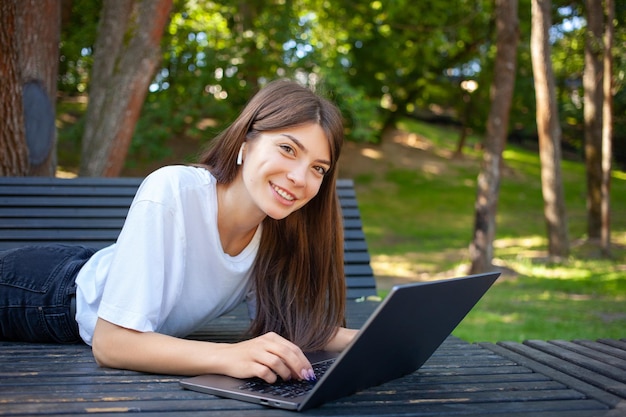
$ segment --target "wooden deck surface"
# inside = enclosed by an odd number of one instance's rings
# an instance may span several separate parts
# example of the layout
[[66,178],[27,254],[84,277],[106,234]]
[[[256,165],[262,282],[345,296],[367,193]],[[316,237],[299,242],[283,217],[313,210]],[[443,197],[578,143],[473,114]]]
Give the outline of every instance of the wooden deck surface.
[[[451,335],[421,369],[410,375],[307,411],[303,414],[319,416],[357,416],[364,415],[387,416],[559,416],[566,417],[601,416],[613,417],[626,415],[626,342],[617,340],[562,342],[530,341],[526,343],[469,344]],[[134,411],[156,416],[263,416],[297,415],[293,412],[274,409],[180,389],[178,377],[99,368],[95,363],[89,347],[82,345],[52,345],[0,342],[0,415],[36,416],[41,415],[86,415],[111,416]],[[194,338],[227,341],[236,340],[246,326],[245,314],[234,312],[200,333],[194,334]],[[359,327],[374,309],[377,303],[348,301],[348,320],[351,327]]]

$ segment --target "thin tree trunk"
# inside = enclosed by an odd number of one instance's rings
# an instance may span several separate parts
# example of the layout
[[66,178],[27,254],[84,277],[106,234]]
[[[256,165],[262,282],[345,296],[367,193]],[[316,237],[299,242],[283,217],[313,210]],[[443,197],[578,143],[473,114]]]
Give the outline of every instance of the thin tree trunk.
[[536,120],[538,132],[541,164],[541,170],[542,190],[544,202],[544,215],[547,227],[549,257],[565,258],[569,253],[569,242],[560,162],[561,158],[561,138],[562,134],[559,120],[554,78],[551,61],[551,49],[549,41],[549,31],[552,25],[551,18],[552,0],[532,0],[531,52],[536,101]]
[[518,0],[496,0],[497,49],[494,74],[491,93],[491,106],[487,123],[487,131],[481,171],[478,177],[477,194],[475,205],[475,221],[473,239],[469,247],[471,262],[470,273],[477,273],[489,270],[492,266],[496,221],[495,223],[500,184],[502,160],[502,153],[505,146],[516,71],[516,53],[519,36],[518,7]]
[[19,50],[16,23],[16,0],[5,0],[0,2],[0,74],[2,74],[2,81],[0,87],[0,176],[23,176],[27,174],[29,169],[28,158],[28,150],[26,145],[22,107],[21,73],[19,63]]
[[602,221],[601,232],[601,239],[600,244],[603,255],[607,257],[611,257],[611,238],[610,193],[612,162],[613,115],[613,56],[612,51],[614,40],[614,29],[615,7],[613,0],[605,0],[605,6],[606,22],[604,36],[605,40],[604,51],[604,73],[603,88],[604,92],[603,111],[602,144],[602,168],[601,205],[601,217]]
[[587,178],[587,233],[589,239],[597,241],[601,236],[602,218],[601,214],[602,190],[602,135],[603,117],[602,113],[603,101],[603,59],[604,49],[602,37],[603,33],[603,13],[601,0],[586,0],[587,18],[587,27],[585,37],[585,65],[583,77],[584,95],[585,150]]
[[172,6],[172,0],[118,0],[104,2],[94,53],[94,63],[92,72],[85,129],[83,136],[80,176],[117,176],[121,172],[149,85],[152,80],[161,57],[160,41]]
[[464,91],[462,95],[462,107],[460,117],[461,126],[459,134],[459,137],[454,155],[455,158],[463,158],[463,154],[469,130],[468,125],[470,119],[471,99],[470,92]]

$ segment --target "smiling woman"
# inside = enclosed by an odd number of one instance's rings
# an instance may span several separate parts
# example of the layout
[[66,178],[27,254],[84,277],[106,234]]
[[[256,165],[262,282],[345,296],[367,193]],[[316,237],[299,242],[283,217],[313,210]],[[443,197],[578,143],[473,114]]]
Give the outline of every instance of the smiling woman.
[[[337,163],[343,143],[343,127],[341,115],[336,106],[306,89],[289,82],[278,81],[261,90],[250,102],[239,118],[212,143],[213,147],[201,158],[220,182],[226,184],[231,192],[224,195],[237,196],[238,205],[242,198],[264,213],[262,207],[272,208],[278,204],[271,199],[283,193],[309,202],[287,216],[265,216],[262,222],[263,234],[260,244],[259,256],[254,269],[257,307],[257,314],[252,329],[258,335],[272,330],[311,349],[322,348],[335,330],[343,310],[343,281],[341,277],[343,258],[340,214],[334,189],[337,175]],[[287,164],[289,168],[272,171],[261,162],[273,157],[281,159],[278,165]],[[240,151],[245,142],[242,170],[230,163]],[[319,167],[325,167],[324,176],[319,175]],[[256,146],[264,150],[254,154]],[[306,187],[302,187],[302,178],[306,178]],[[289,200],[281,197],[283,203]]]
[[[345,288],[341,215],[336,192],[336,165],[344,138],[340,112],[333,104],[293,81],[271,82],[252,99],[232,125],[215,138],[196,166],[165,166],[148,175],[138,190],[116,243],[97,251],[78,246],[25,247],[0,253],[0,339],[73,342],[81,339],[92,346],[96,361],[104,366],[152,372],[187,375],[217,373],[240,377],[258,377],[269,381],[313,378],[311,365],[302,350],[342,350],[357,332],[344,328]],[[201,326],[233,309],[243,301],[248,301],[253,339],[229,345],[183,339]],[[22,329],[43,329],[26,335]],[[24,305],[23,309],[2,307]]]

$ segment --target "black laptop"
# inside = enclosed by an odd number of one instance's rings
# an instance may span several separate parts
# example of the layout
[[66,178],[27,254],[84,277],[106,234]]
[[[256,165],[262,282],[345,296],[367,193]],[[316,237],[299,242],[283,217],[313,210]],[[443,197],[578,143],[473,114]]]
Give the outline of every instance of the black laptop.
[[317,382],[297,381],[281,381],[274,384],[269,384],[259,379],[238,379],[226,376],[210,374],[185,379],[180,382],[184,388],[214,395],[285,409],[301,411],[414,372],[422,366],[450,334],[501,274],[494,272],[463,277],[395,286],[362,327],[352,342],[342,353],[314,352],[307,355],[317,376]]

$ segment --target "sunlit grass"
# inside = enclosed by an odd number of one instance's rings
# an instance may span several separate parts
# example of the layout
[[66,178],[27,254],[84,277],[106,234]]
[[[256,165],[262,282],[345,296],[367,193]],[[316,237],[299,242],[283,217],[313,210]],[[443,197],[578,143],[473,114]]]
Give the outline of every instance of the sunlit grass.
[[[525,340],[529,339],[626,338],[626,174],[617,170],[613,174],[611,188],[612,226],[612,259],[604,259],[596,246],[588,243],[586,237],[586,182],[584,164],[579,161],[563,161],[562,170],[571,252],[569,258],[556,262],[548,259],[540,175],[540,162],[536,152],[510,146],[504,151],[505,167],[501,183],[497,216],[496,240],[494,244],[494,265],[504,272],[502,276],[456,330],[455,334],[469,341]],[[428,280],[460,275],[468,266],[468,247],[473,233],[475,186],[480,164],[479,151],[468,151],[462,161],[449,157],[437,170],[409,169],[390,166],[386,171],[369,173],[355,179],[363,223],[376,274],[411,280]],[[438,156],[444,158],[454,150],[457,138],[456,131],[410,121],[403,126],[432,141],[432,149],[439,149]]]
[[574,339],[621,338],[626,337],[626,309],[624,305],[626,301],[626,278],[622,272],[621,276],[595,276],[591,278],[577,279],[561,277],[521,276],[514,279],[503,278],[502,282],[497,283],[468,315],[455,331],[454,334],[468,341],[490,341],[507,340],[522,341],[528,339]]

